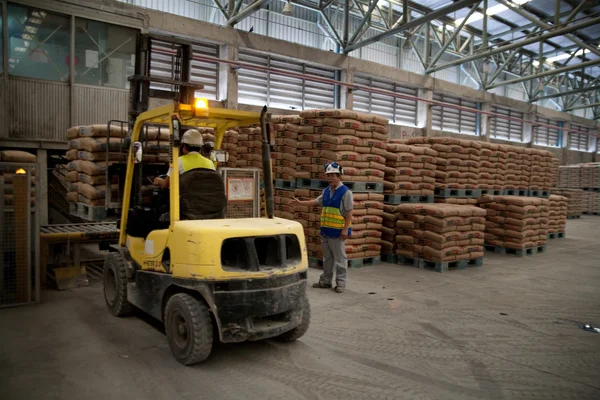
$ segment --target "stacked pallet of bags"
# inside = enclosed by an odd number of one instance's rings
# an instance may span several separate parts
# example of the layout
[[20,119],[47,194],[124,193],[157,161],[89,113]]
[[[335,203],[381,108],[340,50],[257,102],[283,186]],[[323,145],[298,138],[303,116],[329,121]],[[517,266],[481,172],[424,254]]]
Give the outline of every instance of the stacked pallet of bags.
[[[33,164],[37,162],[37,157],[33,154],[24,151],[14,150],[4,150],[0,152],[0,161],[3,162],[16,164],[17,166],[3,167],[0,170],[0,175],[3,179],[3,185],[4,189],[3,198],[5,208],[14,206],[14,188],[13,183],[18,165],[22,163]],[[30,175],[30,191],[31,207],[35,206],[36,184],[36,172],[35,168],[29,168],[25,171]]]
[[[386,143],[388,131],[388,121],[377,116],[336,109],[337,110],[312,110],[302,112],[298,118],[286,117],[277,122],[285,124],[285,132],[297,132],[298,138],[296,176],[298,184],[295,193],[299,199],[313,199],[320,195],[326,184],[325,165],[331,162],[338,162],[344,169],[343,181],[351,187],[354,197],[353,235],[346,243],[346,249],[349,260],[377,256],[381,253],[381,245],[383,202],[383,193],[368,192],[362,193],[354,188],[355,183],[383,184],[386,159]],[[310,257],[322,258],[319,230],[320,217],[317,210],[296,212],[295,219],[304,225]]]
[[403,140],[390,140],[387,144],[386,164],[384,190],[391,200],[398,196],[433,196],[435,187],[438,151],[428,147],[420,146],[413,146],[405,144]]
[[518,250],[524,250],[545,245],[547,241],[549,218],[549,200],[544,198],[515,196],[503,196],[483,195],[478,199],[480,207],[487,211],[485,226],[485,244],[503,249]]
[[[397,245],[396,239],[398,227],[397,228],[398,215],[396,212],[395,205],[391,204],[384,204],[384,208],[382,216],[382,226],[381,249],[381,255],[390,256],[396,255]],[[391,257],[386,257],[385,261],[391,261]]]
[[542,190],[549,191],[552,186],[553,178],[554,174],[553,170],[555,165],[553,160],[555,159],[552,153],[546,150],[531,149],[530,162],[530,175],[529,190]]
[[237,129],[239,133],[237,136],[237,159],[236,168],[257,168],[262,169],[262,153],[261,148],[262,142],[261,129],[258,127],[246,127]]
[[[298,163],[297,165],[299,138],[303,132],[312,132],[313,128],[299,125],[300,117],[296,116],[273,116],[272,119],[274,130],[274,135],[275,141],[274,150],[271,154],[273,174],[273,179],[291,182],[296,181]],[[290,188],[294,185],[288,185]]]
[[506,146],[498,144],[486,142],[481,142],[480,159],[480,168],[478,182],[478,188],[486,192],[494,193],[494,191],[502,191],[505,189],[506,181],[505,177],[507,172],[506,169]]
[[[128,149],[124,140],[127,135],[126,129],[119,126],[111,126],[109,132],[108,125],[92,125],[88,126],[78,126],[70,128],[67,132],[69,150],[65,153],[68,161],[66,179],[71,183],[67,195],[67,201],[74,203],[83,203],[89,206],[105,206],[106,191],[111,189],[111,197],[116,201],[120,201],[117,177],[112,177],[110,182],[106,182],[106,172],[109,165],[115,162],[122,162],[126,161]],[[157,139],[150,136],[146,138]]]
[[446,262],[481,258],[484,254],[484,227],[486,211],[481,208],[449,204],[430,204],[417,203],[413,204],[403,204],[394,206],[394,210],[397,215],[396,255],[404,257],[435,262]]
[[559,169],[559,178],[558,187],[569,188],[580,188],[582,187],[580,167],[577,165],[570,165],[566,166],[561,166]]
[[559,186],[560,176],[560,163],[559,159],[555,156],[552,156],[550,160],[550,166],[551,186],[554,187]]
[[581,176],[581,187],[587,189],[600,189],[600,163],[586,163],[581,165],[581,170],[580,168]]
[[566,227],[568,207],[568,198],[563,196],[555,195],[551,195],[549,198],[549,215],[548,232],[549,234],[558,233],[564,233]]
[[526,191],[529,190],[531,165],[531,155],[526,153],[531,151],[533,149],[527,149],[522,147],[512,146],[506,146],[506,184],[505,186],[507,190],[522,190]]
[[239,132],[234,129],[226,130],[221,147],[222,150],[227,151],[229,158],[226,163],[220,163],[218,167],[229,168],[236,168],[238,159],[238,138]]
[[436,181],[435,186],[436,202],[441,203],[461,205],[476,204],[473,196],[457,196],[449,194],[454,190],[468,190],[471,192],[476,189],[478,185],[480,162],[480,142],[476,141],[465,140],[448,137],[417,137],[406,140],[408,144],[423,147],[429,147],[437,152],[437,166],[435,174]]
[[568,188],[564,188],[554,188],[552,193],[557,195],[566,197],[568,200],[568,212],[567,214],[568,218],[579,218],[583,214],[585,206],[585,192],[580,189]]

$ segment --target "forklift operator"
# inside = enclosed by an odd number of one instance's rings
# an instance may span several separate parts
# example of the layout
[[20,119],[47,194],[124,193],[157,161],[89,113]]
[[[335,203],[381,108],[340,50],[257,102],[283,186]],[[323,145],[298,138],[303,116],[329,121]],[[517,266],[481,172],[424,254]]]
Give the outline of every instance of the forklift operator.
[[[201,154],[204,143],[203,140],[202,135],[197,129],[190,129],[184,133],[182,140],[181,152],[178,169],[180,175],[190,170],[201,168],[216,170],[214,164],[212,161]],[[168,188],[170,185],[170,176],[172,172],[172,167],[168,172],[165,178],[156,177],[153,182],[157,186],[164,188]]]

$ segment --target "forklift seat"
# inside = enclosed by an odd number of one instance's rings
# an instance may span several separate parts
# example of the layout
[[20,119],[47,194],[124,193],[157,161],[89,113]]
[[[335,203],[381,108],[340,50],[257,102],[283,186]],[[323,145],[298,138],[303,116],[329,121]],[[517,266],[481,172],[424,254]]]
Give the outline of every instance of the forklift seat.
[[200,168],[187,171],[180,176],[179,189],[180,187],[180,214],[181,220],[189,220],[216,219],[225,218],[225,214],[227,205],[227,199],[224,182],[222,176],[215,170]]

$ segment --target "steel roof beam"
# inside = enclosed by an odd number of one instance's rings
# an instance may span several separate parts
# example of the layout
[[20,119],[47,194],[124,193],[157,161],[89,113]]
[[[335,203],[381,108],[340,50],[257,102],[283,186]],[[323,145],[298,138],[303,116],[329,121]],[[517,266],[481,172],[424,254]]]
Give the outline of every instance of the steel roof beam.
[[[550,30],[551,29],[556,29],[556,27],[541,21],[539,17],[524,11],[513,4],[504,0],[497,0],[498,3],[503,5],[512,11],[529,20],[544,29]],[[577,36],[571,33],[563,35],[568,39],[582,47],[587,49],[600,57],[600,50],[594,46],[590,45],[586,43],[581,39]]]
[[239,22],[258,11],[264,6],[265,6],[273,0],[257,0],[255,3],[251,4],[243,10],[232,16],[228,21],[228,25],[232,27]]
[[365,40],[352,44],[344,49],[345,54],[365,46],[382,40],[390,36],[392,36],[434,20],[446,15],[479,2],[481,0],[460,0],[448,6],[430,12],[419,18],[410,21],[399,26]]
[[432,67],[425,72],[429,73],[434,72],[453,66],[462,64],[471,61],[487,57],[505,51],[513,50],[513,49],[518,48],[550,38],[558,36],[600,23],[600,18],[592,18],[577,24],[571,24],[565,27],[553,30],[544,34],[505,45],[471,56],[449,62],[445,64]]
[[549,70],[542,72],[510,80],[487,86],[485,89],[487,90],[503,86],[522,82],[534,79],[537,79],[552,75],[554,75],[573,70],[596,65],[600,64],[600,59],[596,59],[583,62],[575,65]]
[[541,100],[554,98],[571,95],[586,92],[595,90],[600,89],[600,85],[595,85],[597,86],[586,87],[568,91],[563,92],[559,92],[552,94],[548,95],[540,96],[529,101],[531,102],[535,102]]
[[582,105],[573,107],[569,107],[562,110],[564,111],[573,111],[575,110],[588,108],[592,107],[596,107],[600,106],[600,102],[596,102],[598,103],[587,104],[589,105]]

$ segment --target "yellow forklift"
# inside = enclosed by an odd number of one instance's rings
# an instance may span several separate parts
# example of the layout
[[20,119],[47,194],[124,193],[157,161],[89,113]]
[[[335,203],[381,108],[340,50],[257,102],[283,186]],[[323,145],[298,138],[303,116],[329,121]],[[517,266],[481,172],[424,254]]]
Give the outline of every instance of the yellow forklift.
[[[295,341],[306,332],[310,323],[310,308],[306,293],[308,262],[303,228],[299,223],[273,217],[273,190],[266,106],[261,113],[209,108],[206,99],[197,99],[191,104],[178,102],[140,113],[135,120],[127,164],[118,244],[113,246],[105,262],[103,276],[105,301],[111,314],[120,318],[136,307],[163,322],[170,347],[175,358],[184,365],[198,363],[209,357],[215,340],[227,343],[258,340],[272,338],[283,341]],[[263,136],[262,151],[267,215],[263,218],[225,219],[227,200],[225,184],[219,172],[208,169],[193,169],[179,175],[180,144],[185,128],[212,127],[215,131],[216,160],[225,161],[226,153],[219,150],[227,128],[260,124]],[[142,202],[143,173],[144,160],[140,132],[145,123],[168,126],[170,135],[171,165],[170,189],[154,189],[151,206]]]

